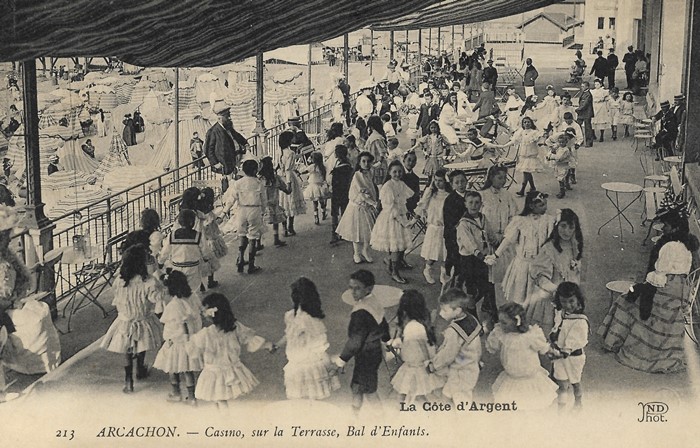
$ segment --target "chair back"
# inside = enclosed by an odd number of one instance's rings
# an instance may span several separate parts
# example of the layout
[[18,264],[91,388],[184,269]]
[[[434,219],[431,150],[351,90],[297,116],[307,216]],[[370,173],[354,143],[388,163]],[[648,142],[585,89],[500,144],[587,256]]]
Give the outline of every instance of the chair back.
[[118,253],[122,243],[125,241],[127,236],[129,232],[126,230],[108,239],[104,251],[104,260],[103,260],[105,264],[111,263],[114,259],[113,255],[113,251],[116,247],[117,253]]
[[670,171],[669,177],[670,177],[671,184],[675,198],[680,198],[683,194],[683,189],[684,187],[680,179],[680,175],[676,166],[673,166]]

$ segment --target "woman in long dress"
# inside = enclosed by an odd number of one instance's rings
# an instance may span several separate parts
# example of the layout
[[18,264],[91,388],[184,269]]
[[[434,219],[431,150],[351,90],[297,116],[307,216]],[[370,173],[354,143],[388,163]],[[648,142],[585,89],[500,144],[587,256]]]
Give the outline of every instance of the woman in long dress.
[[458,105],[456,92],[450,92],[444,103],[443,103],[439,117],[439,123],[441,132],[444,140],[448,145],[452,146],[458,144],[458,138],[455,129],[461,127],[457,119],[457,113]]
[[688,294],[687,275],[693,265],[698,265],[694,258],[699,246],[697,238],[689,233],[688,221],[682,213],[672,208],[661,213],[659,219],[664,225],[664,233],[651,251],[648,267],[647,282],[634,285],[628,293],[620,296],[614,300],[598,331],[605,349],[615,353],[618,361],[627,367],[652,373],[664,373],[680,371],[685,368],[684,336],[685,322],[683,315],[684,299]]
[[600,132],[599,142],[604,142],[604,133],[606,129],[610,128],[611,124],[608,102],[608,90],[604,88],[601,80],[596,79],[594,83],[594,87],[591,91],[593,102],[594,115],[591,120],[593,130]]
[[125,125],[122,132],[122,136],[127,146],[131,146],[136,145],[136,131],[134,122],[132,118],[131,119],[131,114],[126,114],[124,120],[121,122]]

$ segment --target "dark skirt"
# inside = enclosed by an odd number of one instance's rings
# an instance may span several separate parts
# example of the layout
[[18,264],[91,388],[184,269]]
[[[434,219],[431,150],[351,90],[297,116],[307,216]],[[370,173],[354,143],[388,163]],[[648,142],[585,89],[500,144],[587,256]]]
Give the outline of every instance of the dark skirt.
[[383,353],[380,343],[369,344],[355,356],[355,363],[351,385],[352,392],[356,394],[368,394],[377,392],[378,382],[378,370],[382,360]]

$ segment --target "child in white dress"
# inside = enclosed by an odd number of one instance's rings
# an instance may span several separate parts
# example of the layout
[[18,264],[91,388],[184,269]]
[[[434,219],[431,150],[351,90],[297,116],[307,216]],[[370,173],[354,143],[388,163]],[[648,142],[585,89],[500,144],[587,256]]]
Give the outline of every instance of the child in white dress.
[[489,264],[502,257],[511,246],[515,246],[515,255],[509,264],[504,276],[502,284],[505,300],[521,304],[525,303],[528,293],[532,290],[534,281],[530,274],[532,265],[541,251],[542,246],[551,233],[554,227],[555,217],[546,214],[547,206],[547,195],[536,191],[531,191],[526,196],[524,208],[520,215],[514,217],[505,230],[504,238],[492,256],[488,257],[485,261]]
[[294,228],[294,221],[295,217],[306,213],[306,204],[303,195],[300,176],[296,171],[296,155],[291,148],[292,141],[296,135],[290,131],[285,131],[280,134],[279,139],[279,144],[281,152],[280,163],[281,174],[288,187],[291,192],[280,197],[280,204],[283,208],[287,217],[287,224],[285,228],[285,237],[297,235]]
[[213,325],[206,327],[194,335],[190,340],[188,347],[191,356],[202,356],[204,365],[196,386],[195,393],[196,399],[216,402],[218,407],[228,407],[228,401],[250,392],[259,382],[252,373],[239,359],[243,345],[252,353],[263,347],[271,352],[275,350],[275,346],[261,337],[256,335],[254,331],[246,327],[236,320],[231,309],[229,301],[223,294],[213,293],[203,299],[204,314],[212,319]]
[[611,87],[608,99],[608,106],[610,118],[612,137],[613,141],[617,139],[618,124],[620,124],[620,120],[622,104],[622,100],[619,94],[619,89],[616,87]]
[[141,216],[141,227],[144,232],[148,236],[151,255],[149,258],[149,272],[158,275],[159,270],[156,262],[158,259],[163,244],[164,236],[160,230],[161,224],[158,212],[153,209],[147,208],[142,211]]
[[312,201],[314,209],[314,223],[319,226],[319,202],[321,207],[321,219],[324,220],[328,217],[326,209],[327,199],[331,196],[329,187],[326,181],[326,168],[323,159],[323,155],[319,152],[313,152],[312,157],[313,163],[309,168],[308,185],[304,193],[305,197]]
[[624,137],[630,137],[629,128],[634,125],[635,118],[634,115],[634,98],[631,92],[625,92],[622,98],[620,105],[620,114],[618,120],[618,125],[624,125],[625,127]]
[[356,264],[373,261],[369,253],[369,245],[372,231],[376,218],[376,208],[378,204],[378,192],[373,180],[371,168],[374,158],[369,152],[363,151],[359,156],[359,162],[351,182],[349,193],[349,203],[339,222],[336,232],[342,239],[353,242],[353,259]]
[[429,125],[429,134],[423,137],[417,139],[416,143],[410,150],[415,150],[420,146],[423,151],[425,158],[425,164],[422,172],[431,179],[435,172],[443,166],[445,162],[444,158],[446,155],[446,144],[440,130],[440,126],[437,121],[432,121]]
[[[214,273],[222,267],[219,260],[227,255],[228,249],[217,221],[217,217],[214,213],[214,208],[215,194],[212,188],[206,187],[201,190],[200,199],[198,203],[198,211],[204,215],[204,219],[202,223],[202,233],[209,253],[213,255],[204,266],[203,277],[207,275],[207,288],[216,288],[219,284],[214,278]],[[204,287],[199,289],[204,291]]]
[[[426,189],[420,201],[417,206],[416,212],[424,217],[427,225],[421,250],[421,256],[425,261],[425,267],[423,271],[424,278],[428,284],[434,284],[435,280],[432,275],[431,268],[435,262],[444,262],[446,255],[444,236],[444,232],[443,209],[445,200],[451,191],[451,187],[447,179],[445,170],[441,169],[436,171],[430,188]],[[441,271],[445,277],[445,269],[442,265]]]
[[[520,211],[513,193],[504,187],[506,183],[508,170],[504,165],[496,164],[491,167],[487,173],[487,178],[481,191],[482,201],[482,212],[491,226],[497,247],[503,240],[506,228],[511,221]],[[494,284],[501,285],[506,269],[514,254],[512,248],[505,250],[491,268]],[[502,288],[496,288],[496,304],[500,307],[504,302]]]
[[284,381],[287,399],[311,399],[318,400],[328,398],[332,392],[340,389],[340,383],[333,365],[327,352],[329,347],[326,328],[322,320],[325,316],[321,308],[321,303],[319,294],[314,283],[305,277],[301,277],[291,285],[291,293],[294,309],[287,311],[284,316],[285,328],[285,335],[275,345],[281,347],[286,344],[286,354],[288,362],[284,368]]
[[390,344],[400,350],[400,356],[403,362],[391,381],[394,390],[400,394],[400,402],[412,403],[416,397],[424,397],[443,386],[445,380],[435,374],[427,372],[425,367],[427,362],[434,356],[436,340],[423,294],[415,290],[406,290],[400,300],[397,314],[401,337],[393,340]]
[[101,342],[101,347],[113,352],[126,354],[125,381],[123,392],[128,393],[133,392],[133,359],[137,361],[136,379],[142,379],[148,377],[148,371],[145,365],[145,355],[147,351],[158,349],[162,343],[162,328],[156,314],[163,312],[162,293],[156,279],[148,273],[146,264],[148,255],[147,248],[142,245],[134,245],[123,254],[119,275],[113,286],[114,297],[113,304],[117,310],[117,317],[107,331]]
[[473,390],[478,380],[480,369],[479,363],[482,355],[482,344],[479,337],[482,328],[477,319],[466,311],[470,306],[470,302],[466,294],[461,290],[454,288],[448,290],[439,297],[439,315],[451,324],[443,331],[444,339],[436,354],[428,365],[428,371],[435,372],[445,378],[445,384],[442,390],[444,396],[451,399],[454,403],[471,401]]
[[570,140],[571,142],[574,138],[573,134],[571,137],[566,133],[562,133],[557,136],[557,144],[552,146],[550,151],[547,155],[546,158],[552,165],[557,182],[558,181],[560,190],[556,197],[560,199],[564,198],[566,193],[567,187],[571,188],[568,183],[569,165],[571,157],[571,152],[568,147]]
[[550,340],[555,351],[553,358],[553,376],[559,387],[558,392],[558,406],[561,411],[566,407],[569,386],[573,387],[574,401],[574,408],[582,408],[582,395],[581,378],[586,359],[584,348],[587,344],[590,330],[590,325],[587,317],[584,313],[585,304],[583,296],[578,285],[571,282],[563,282],[558,286],[554,300],[555,307],[563,313],[550,334]]
[[540,327],[527,325],[525,311],[518,303],[509,303],[502,306],[499,310],[499,322],[489,336],[486,342],[486,347],[488,351],[494,354],[498,353],[504,370],[497,378],[492,386],[495,402],[516,402],[519,410],[534,410],[548,408],[556,397],[556,384],[548,378],[548,372],[540,365],[539,354],[547,354],[551,349]]
[[179,402],[183,400],[181,392],[181,385],[183,378],[186,388],[185,402],[191,405],[196,405],[195,394],[195,378],[194,373],[202,370],[202,359],[198,356],[190,356],[187,350],[187,345],[190,337],[202,329],[201,308],[201,300],[189,287],[186,276],[182,272],[175,270],[162,277],[163,284],[167,290],[169,300],[160,319],[164,326],[163,333],[164,343],[156,357],[153,367],[168,373],[172,390],[168,395],[167,400],[173,402]]
[[371,237],[371,247],[378,251],[389,252],[390,258],[389,263],[392,279],[398,283],[405,284],[406,280],[400,275],[400,267],[404,252],[410,245],[412,241],[412,234],[410,230],[410,222],[407,215],[406,201],[413,196],[413,192],[401,179],[404,173],[402,161],[396,160],[390,164],[388,169],[390,180],[384,183],[379,194],[382,209],[372,230]]
[[541,172],[543,168],[539,158],[539,149],[538,142],[542,136],[542,132],[538,131],[531,116],[524,116],[521,121],[522,128],[518,129],[507,143],[499,146],[503,148],[514,144],[518,144],[516,171],[523,174],[523,182],[520,191],[516,193],[519,196],[524,196],[526,187],[530,183],[530,192],[536,189],[533,173]]

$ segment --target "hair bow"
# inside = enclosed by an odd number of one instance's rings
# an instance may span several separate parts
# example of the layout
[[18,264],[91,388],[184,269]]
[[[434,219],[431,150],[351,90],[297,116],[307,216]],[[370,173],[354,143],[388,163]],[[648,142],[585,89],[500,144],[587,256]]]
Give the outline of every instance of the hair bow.
[[555,225],[559,223],[561,221],[562,217],[562,210],[560,209],[558,209],[556,214]]
[[516,315],[515,318],[515,322],[517,326],[520,326],[521,324],[521,319],[520,315]]
[[210,308],[206,308],[204,311],[204,315],[209,317],[213,318],[218,310],[216,307],[212,307]]

